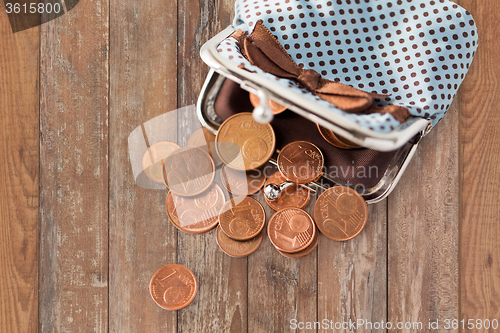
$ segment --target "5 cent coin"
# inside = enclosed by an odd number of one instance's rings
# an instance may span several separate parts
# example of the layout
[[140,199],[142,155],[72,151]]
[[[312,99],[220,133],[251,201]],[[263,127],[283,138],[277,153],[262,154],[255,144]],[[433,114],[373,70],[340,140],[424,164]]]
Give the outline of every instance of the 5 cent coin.
[[274,131],[270,124],[260,124],[255,121],[251,113],[238,113],[229,118],[220,126],[216,139],[216,146],[218,154],[222,161],[230,167],[237,170],[249,170],[258,168],[267,162],[274,152],[276,140]]
[[319,230],[328,238],[338,241],[347,241],[357,236],[365,228],[367,221],[367,204],[359,193],[350,188],[341,186],[335,186],[327,190],[320,195],[315,204],[314,213],[315,220]]
[[150,284],[150,294],[157,305],[167,310],[179,310],[188,306],[194,299],[196,295],[198,287],[197,281],[191,270],[184,266],[177,264],[170,264],[159,269],[152,278]]

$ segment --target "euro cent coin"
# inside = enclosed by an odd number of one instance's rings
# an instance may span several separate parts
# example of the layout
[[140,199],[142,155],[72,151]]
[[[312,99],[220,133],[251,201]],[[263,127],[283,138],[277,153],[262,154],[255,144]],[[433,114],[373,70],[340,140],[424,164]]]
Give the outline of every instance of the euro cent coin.
[[300,141],[296,141],[288,144],[281,150],[277,158],[278,168],[282,175],[289,181],[299,184],[305,184],[316,180],[323,174],[324,158],[322,153],[319,148],[310,142]]
[[175,227],[184,232],[195,234],[205,233],[214,228],[218,223],[218,214],[225,201],[224,193],[218,184],[213,183],[210,188],[201,194],[193,197],[184,197],[169,192],[166,201],[166,206],[167,214],[170,220]]
[[142,161],[142,165],[144,172],[148,178],[157,183],[164,184],[163,175],[162,165],[161,160],[166,158],[172,154],[172,153],[180,148],[177,144],[170,142],[165,141],[161,142],[158,142],[150,146],[147,150],[143,156]]
[[[291,185],[293,186],[286,187],[281,193],[279,197],[275,201],[271,201],[264,197],[266,202],[273,210],[277,211],[282,209],[291,207],[298,208],[303,208],[309,201],[310,195],[310,191],[298,185]],[[269,184],[280,184],[287,180],[279,171],[270,176],[265,183],[266,187]]]
[[244,241],[240,241],[234,240],[228,237],[222,230],[219,225],[216,230],[216,240],[219,247],[223,252],[232,257],[238,258],[242,258],[247,256],[253,253],[258,249],[262,242],[263,238],[264,231],[254,238]]
[[164,166],[165,177],[167,185],[174,194],[185,196],[192,196],[200,194],[208,188],[213,182],[215,175],[215,167],[212,159],[208,153],[197,147],[185,147],[177,150],[165,159]]
[[[274,115],[279,114],[286,110],[288,108],[270,99],[268,101],[268,106],[272,111]],[[257,95],[250,93],[250,101],[253,107],[255,108],[259,106],[260,104],[260,100]]]
[[276,141],[274,130],[270,124],[260,124],[255,121],[251,113],[238,113],[229,118],[220,126],[216,139],[216,148],[219,156],[223,163],[236,170],[249,170],[258,168],[266,163],[274,153]]
[[318,228],[323,235],[330,239],[338,241],[347,241],[359,235],[366,225],[367,221],[368,212],[366,203],[360,194],[351,188],[340,186],[335,186],[322,193],[317,200],[314,209],[314,217]]
[[316,232],[316,228],[312,217],[306,212],[297,208],[285,208],[275,213],[271,218],[268,225],[268,235],[270,240],[277,250],[288,253],[296,253],[304,250],[313,242]]
[[251,195],[257,193],[262,187],[266,179],[265,175],[262,171],[258,170],[241,171],[232,169],[224,165],[221,169],[221,180],[224,187],[231,193],[235,195],[240,196]]
[[261,204],[256,200],[248,196],[243,198],[241,197],[234,198],[226,202],[221,208],[219,216],[219,224],[223,232],[231,239],[240,241],[247,240],[254,238],[263,230],[265,223],[265,213]]
[[198,284],[193,272],[183,265],[175,264],[170,264],[159,269],[152,278],[150,284],[150,294],[157,305],[164,309],[173,311],[182,309],[188,306],[194,299],[196,295],[198,287]]

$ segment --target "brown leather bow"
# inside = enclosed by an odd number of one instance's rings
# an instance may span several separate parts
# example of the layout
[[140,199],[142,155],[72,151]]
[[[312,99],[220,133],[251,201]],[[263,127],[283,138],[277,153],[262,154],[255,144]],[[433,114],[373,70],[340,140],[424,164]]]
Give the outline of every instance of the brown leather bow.
[[253,32],[248,36],[240,30],[239,30],[232,35],[238,42],[242,54],[250,63],[275,76],[292,80],[315,95],[331,103],[341,110],[351,113],[389,113],[402,123],[410,116],[408,109],[400,106],[392,105],[384,107],[377,107],[373,106],[373,98],[385,98],[389,95],[383,95],[366,92],[341,83],[322,78],[320,74],[311,69],[303,69],[297,65],[270,31],[266,28],[260,19],[256,24]]

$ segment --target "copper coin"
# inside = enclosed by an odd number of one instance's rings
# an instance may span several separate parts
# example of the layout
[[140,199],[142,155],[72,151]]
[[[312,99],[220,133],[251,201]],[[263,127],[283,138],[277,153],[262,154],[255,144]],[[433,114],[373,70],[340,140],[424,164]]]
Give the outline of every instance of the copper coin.
[[321,233],[332,240],[341,241],[345,241],[355,237],[365,228],[367,221],[367,204],[359,193],[349,187],[335,186],[327,190],[320,195],[316,202],[314,210],[314,215],[316,223]]
[[278,252],[284,256],[289,258],[298,259],[302,258],[311,254],[316,247],[318,243],[319,236],[319,232],[316,232],[312,243],[305,249],[299,252],[293,253],[288,253],[278,250]]
[[148,178],[157,183],[164,184],[162,168],[161,160],[166,158],[172,154],[172,153],[180,148],[177,144],[170,142],[164,141],[153,144],[149,147],[143,156],[142,161],[142,165],[144,172]]
[[277,160],[279,170],[286,179],[297,184],[305,184],[313,181],[319,178],[323,174],[324,160],[322,152],[314,144],[303,141],[297,141],[289,144],[284,147],[279,154]]
[[[298,208],[303,208],[309,201],[310,195],[310,191],[298,185],[293,185],[284,189],[281,193],[277,200],[271,201],[264,197],[267,203],[273,210],[277,211],[282,209],[291,207]],[[286,178],[282,176],[280,172],[276,172],[268,178],[265,184],[266,186],[269,184],[280,184],[286,180]]]
[[259,170],[241,171],[232,169],[224,165],[221,169],[221,181],[224,187],[232,194],[241,196],[250,195],[257,193],[263,185],[266,179],[266,178],[263,172]]
[[223,232],[230,238],[236,240],[248,240],[254,238],[263,230],[265,223],[265,213],[263,208],[258,201],[250,197],[237,197],[226,202],[220,210],[219,219],[219,224]]
[[167,185],[174,194],[185,196],[193,196],[201,193],[207,189],[212,183],[215,175],[215,167],[211,158],[208,153],[197,147],[185,147],[179,149],[166,158],[164,171],[166,176],[166,181]]
[[207,232],[213,228],[218,224],[218,214],[225,201],[224,193],[218,184],[214,183],[208,190],[197,196],[193,197],[185,197],[176,195],[171,192],[167,195],[166,204],[167,213],[173,225],[180,230],[186,232],[196,234]]
[[234,240],[228,237],[222,230],[219,225],[216,230],[216,240],[219,247],[224,252],[228,255],[236,258],[240,258],[245,257],[255,252],[262,243],[263,237],[264,232],[262,231],[259,235],[252,239],[245,241],[240,241]]
[[269,238],[275,247],[280,251],[288,253],[295,253],[305,250],[313,241],[316,231],[313,219],[309,214],[302,210],[297,208],[285,208],[275,213],[271,218],[268,225],[268,232]]
[[320,133],[325,140],[332,145],[338,148],[345,149],[355,149],[362,148],[362,146],[360,146],[351,142],[344,138],[336,134],[332,131],[323,127],[318,124],[317,126]]
[[[288,108],[270,99],[268,101],[268,105],[269,107],[275,115],[281,113],[287,109]],[[250,93],[250,99],[251,103],[254,108],[258,107],[260,104],[260,100],[257,95]]]
[[202,127],[202,128],[198,129],[192,133],[187,142],[186,146],[195,147],[199,147],[208,153],[212,158],[216,167],[222,164],[222,160],[219,157],[216,151],[215,144],[215,135],[206,128]]
[[258,168],[266,163],[274,153],[276,140],[274,131],[270,124],[260,124],[255,121],[251,113],[238,113],[229,118],[220,126],[216,139],[216,146],[218,154],[222,161],[230,167],[237,170],[249,170]]
[[152,278],[150,284],[150,294],[157,305],[167,310],[179,310],[188,306],[194,299],[196,295],[198,287],[198,284],[193,272],[183,265],[175,264],[170,264],[159,269]]

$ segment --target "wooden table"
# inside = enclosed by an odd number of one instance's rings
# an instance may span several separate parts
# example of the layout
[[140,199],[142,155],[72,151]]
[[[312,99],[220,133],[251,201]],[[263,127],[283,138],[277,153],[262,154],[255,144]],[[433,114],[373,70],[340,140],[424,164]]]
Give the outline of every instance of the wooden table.
[[[178,107],[194,104],[208,69],[197,54],[202,43],[229,24],[233,16],[233,1],[153,1],[83,0],[70,13],[39,27],[12,34],[5,10],[0,10],[0,109],[2,122],[0,160],[0,332],[290,332],[291,319],[303,322],[327,319],[339,323],[358,320],[423,323],[423,331],[428,331],[428,321],[451,319],[500,319],[500,181],[500,121],[499,102],[500,49],[499,0],[463,0],[457,1],[475,15],[481,44],[469,73],[445,119],[427,136],[396,189],[386,201],[369,206],[370,220],[362,235],[344,244],[321,237],[314,253],[301,261],[283,258],[266,239],[258,252],[245,259],[232,259],[218,250],[213,233],[195,236],[178,232],[168,221],[164,208],[166,192],[145,190],[135,186],[128,158],[127,136],[143,122]],[[194,302],[183,311],[166,312],[155,305],[148,292],[149,279],[160,266],[176,262],[189,266],[198,278],[200,289]],[[180,138],[196,121],[179,113],[176,120],[179,132],[172,131],[172,138]],[[396,332],[417,332],[413,329],[392,330]]]

